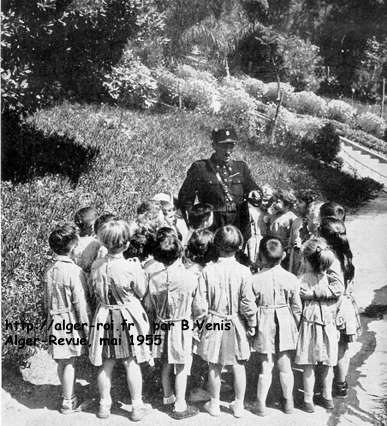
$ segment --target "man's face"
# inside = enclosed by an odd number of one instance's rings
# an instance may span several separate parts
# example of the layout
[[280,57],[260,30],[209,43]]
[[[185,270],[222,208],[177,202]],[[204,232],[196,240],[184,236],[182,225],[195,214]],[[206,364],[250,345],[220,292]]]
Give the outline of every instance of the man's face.
[[235,143],[231,142],[227,142],[223,143],[213,143],[212,145],[215,152],[215,156],[217,161],[221,163],[229,163],[231,160],[232,153],[234,149],[235,145]]

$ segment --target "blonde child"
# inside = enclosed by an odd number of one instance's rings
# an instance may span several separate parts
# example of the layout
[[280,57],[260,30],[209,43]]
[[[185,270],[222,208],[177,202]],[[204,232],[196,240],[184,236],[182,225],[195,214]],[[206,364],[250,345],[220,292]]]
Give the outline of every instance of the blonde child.
[[[209,391],[212,399],[203,406],[212,416],[220,416],[220,401],[221,371],[224,366],[232,366],[234,375],[234,382],[235,400],[232,404],[233,413],[236,418],[244,415],[244,400],[246,385],[246,375],[244,362],[248,360],[250,355],[250,350],[247,333],[253,334],[256,323],[256,308],[254,295],[252,291],[252,276],[249,268],[240,264],[235,258],[235,254],[243,246],[243,238],[240,231],[233,226],[229,225],[217,229],[214,238],[214,242],[218,255],[218,260],[207,265],[203,270],[202,276],[199,282],[198,296],[195,302],[199,313],[206,316],[201,335],[197,348],[197,353],[201,358],[209,363]],[[245,322],[248,328],[246,331]]]
[[302,250],[303,274],[300,279],[300,295],[303,302],[303,309],[296,352],[295,363],[303,366],[304,398],[304,412],[314,412],[313,398],[315,379],[315,365],[322,365],[322,376],[323,388],[318,403],[328,410],[333,408],[332,392],[333,368],[337,363],[338,353],[338,333],[336,327],[336,321],[337,303],[344,290],[343,281],[336,275],[332,274],[328,277],[327,272],[335,260],[335,255],[329,248],[325,240],[321,238],[312,238],[305,243]]
[[130,414],[131,421],[139,421],[147,414],[148,408],[142,401],[142,374],[139,364],[150,360],[150,353],[148,347],[143,340],[149,333],[149,322],[140,300],[146,292],[145,276],[140,263],[137,259],[126,260],[123,256],[123,252],[127,249],[130,236],[129,224],[121,220],[112,220],[102,225],[98,233],[98,238],[108,251],[107,255],[103,258],[96,260],[92,266],[90,280],[92,288],[96,295],[98,303],[91,330],[89,358],[92,364],[100,367],[97,379],[100,396],[100,403],[97,417],[106,419],[110,414],[112,402],[110,393],[112,373],[116,361],[122,361],[125,368],[128,385],[132,400],[132,410]]
[[[44,299],[46,311],[52,322],[50,333],[56,340],[60,338],[72,338],[74,343],[62,345],[53,344],[49,346],[53,357],[57,364],[58,374],[62,387],[62,402],[60,410],[62,414],[69,414],[76,410],[78,403],[78,399],[74,393],[74,388],[76,376],[75,371],[75,359],[83,354],[88,343],[89,321],[89,311],[85,295],[86,277],[81,268],[75,264],[71,257],[78,242],[78,235],[76,226],[68,224],[57,228],[50,234],[49,245],[56,255],[55,263],[46,271],[44,287]],[[80,330],[73,328],[70,334],[62,324],[81,324]],[[57,330],[56,324],[60,325]]]
[[283,409],[285,413],[291,414],[294,408],[293,393],[294,379],[291,364],[292,351],[296,349],[298,334],[298,326],[302,309],[298,285],[298,279],[280,266],[285,255],[281,241],[277,237],[263,237],[260,244],[259,253],[263,267],[260,273],[253,276],[253,290],[258,308],[257,317],[257,331],[253,343],[253,348],[262,356],[262,365],[258,380],[256,413],[262,416],[266,415],[266,399],[272,380],[272,371],[275,358],[279,371],[280,380],[284,399]]
[[[187,405],[185,397],[188,376],[192,360],[192,340],[193,316],[192,309],[193,299],[196,292],[198,280],[194,273],[186,270],[181,260],[182,248],[180,241],[172,229],[162,228],[157,232],[154,253],[154,261],[145,268],[148,279],[148,291],[145,302],[147,308],[154,320],[152,353],[154,358],[162,360],[162,370],[161,375],[163,391],[163,405],[168,406],[175,404],[171,416],[176,419],[184,419],[198,414],[198,409],[193,406]],[[175,373],[175,383],[173,388],[171,374]]]
[[74,256],[76,264],[82,268],[86,273],[90,273],[90,269],[100,245],[95,237],[94,230],[94,226],[95,222],[98,217],[98,214],[95,208],[89,206],[81,209],[76,212],[74,218],[75,223],[79,229],[79,239],[78,244],[74,251]]
[[[348,372],[350,360],[349,347],[351,343],[357,339],[361,331],[361,326],[358,307],[353,297],[355,268],[352,262],[352,254],[349,243],[347,238],[345,225],[340,219],[333,217],[327,217],[322,220],[319,230],[320,235],[325,239],[336,256],[336,260],[331,267],[329,273],[333,272],[339,275],[344,282],[345,290],[339,301],[336,323],[340,331],[340,337],[338,351],[338,361],[335,378],[335,394],[339,397],[347,397],[348,385],[346,380]],[[345,209],[337,204],[335,207],[336,213],[341,217],[345,217]]]

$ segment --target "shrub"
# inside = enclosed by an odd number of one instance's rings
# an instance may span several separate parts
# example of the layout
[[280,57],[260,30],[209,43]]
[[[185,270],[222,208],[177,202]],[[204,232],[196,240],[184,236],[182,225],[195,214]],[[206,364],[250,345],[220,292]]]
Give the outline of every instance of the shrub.
[[[263,100],[266,102],[276,102],[277,98],[277,93],[278,87],[277,82],[270,82],[272,83],[267,83],[265,87],[267,89],[266,90],[263,95]],[[285,105],[288,101],[289,97],[294,91],[294,87],[287,83],[282,83],[281,81],[280,85],[280,89],[283,97],[283,102]]]
[[198,80],[190,79],[185,81],[182,87],[181,91],[181,95],[183,100],[184,106],[190,109],[196,109],[201,112],[214,112],[218,110],[219,106],[219,93],[216,87],[212,84],[202,80]]
[[312,115],[322,117],[326,116],[327,112],[327,103],[325,100],[314,93],[309,91],[303,91],[290,94],[286,101],[286,106],[292,110],[296,111],[297,113],[304,114]]
[[335,161],[337,156],[340,151],[340,139],[338,134],[334,128],[332,124],[328,123],[322,128],[317,130],[313,129],[305,135],[302,141],[302,145],[305,150],[311,154],[317,159],[322,161],[327,164],[331,164]]
[[209,83],[214,84],[216,84],[216,79],[210,72],[206,71],[198,70],[189,65],[183,64],[179,64],[181,65],[178,65],[175,72],[177,77],[187,80],[189,79],[202,80]]
[[361,114],[357,117],[357,122],[360,128],[366,132],[371,133],[380,138],[383,138],[386,127],[386,123],[382,118],[375,114],[370,112],[365,113]]
[[104,86],[112,99],[120,105],[127,107],[133,107],[143,109],[148,109],[153,107],[157,102],[159,97],[157,81],[153,77],[150,69],[140,62],[138,57],[134,55],[132,49],[126,49],[123,53],[122,57],[118,64],[112,68],[111,72],[105,76]]
[[226,88],[239,91],[245,91],[244,85],[242,80],[239,78],[233,76],[229,76],[224,78],[221,80],[221,85]]
[[220,99],[220,107],[218,114],[223,120],[226,123],[233,124],[239,131],[243,138],[251,139],[255,137],[260,128],[259,118],[256,113],[256,104],[254,99],[247,94],[245,90],[238,90],[226,87],[219,87]]
[[328,104],[328,117],[335,120],[345,123],[351,122],[354,118],[356,110],[352,106],[345,102],[340,100],[331,100]]
[[179,97],[181,94],[182,88],[185,84],[185,81],[166,69],[160,67],[153,71],[153,75],[157,81],[158,86],[160,95],[160,100],[170,105],[177,105]]
[[266,91],[266,87],[265,83],[260,80],[250,77],[246,77],[242,79],[242,81],[243,87],[248,94],[252,97],[256,99],[261,100],[265,91]]

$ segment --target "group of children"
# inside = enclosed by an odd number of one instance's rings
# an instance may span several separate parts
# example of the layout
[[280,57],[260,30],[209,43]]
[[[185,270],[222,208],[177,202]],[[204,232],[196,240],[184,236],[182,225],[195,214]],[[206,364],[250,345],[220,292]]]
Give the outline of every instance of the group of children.
[[[141,363],[160,360],[163,404],[173,418],[182,419],[198,414],[198,408],[186,402],[187,379],[204,372],[208,399],[203,408],[213,416],[220,416],[221,374],[225,367],[233,370],[235,400],[230,406],[235,417],[243,416],[246,385],[245,365],[252,351],[259,353],[257,396],[254,412],[263,417],[266,413],[266,400],[271,383],[274,363],[278,366],[285,414],[294,412],[292,362],[303,368],[304,411],[314,412],[314,401],[328,409],[333,408],[332,389],[336,364],[334,388],[337,396],[346,396],[349,361],[348,344],[356,338],[361,328],[357,308],[352,296],[354,269],[350,247],[346,236],[344,208],[336,203],[320,203],[312,192],[273,191],[269,186],[263,186],[260,199],[248,200],[250,227],[241,231],[230,224],[213,231],[212,208],[210,204],[194,204],[185,221],[175,210],[173,200],[168,194],[160,194],[138,206],[136,219],[128,223],[112,214],[99,215],[93,207],[82,208],[75,214],[74,223],[57,227],[50,235],[49,243],[56,256],[55,263],[46,271],[45,304],[52,321],[50,332],[57,338],[72,336],[66,345],[51,344],[52,354],[57,363],[63,394],[61,413],[73,413],[79,403],[74,393],[75,359],[87,350],[91,364],[99,367],[97,381],[100,398],[97,417],[108,418],[112,404],[110,393],[113,367],[117,361],[123,361],[132,402],[131,420],[140,421],[151,408],[143,403]],[[322,366],[322,393],[314,399],[315,366]],[[61,327],[64,323],[74,324],[70,329]]]

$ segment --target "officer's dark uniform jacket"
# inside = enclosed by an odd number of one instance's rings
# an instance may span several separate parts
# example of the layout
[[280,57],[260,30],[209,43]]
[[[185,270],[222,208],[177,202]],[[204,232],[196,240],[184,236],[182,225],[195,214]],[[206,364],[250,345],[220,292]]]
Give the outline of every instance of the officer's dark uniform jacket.
[[[252,177],[248,166],[242,161],[232,161],[227,164],[217,164],[214,154],[210,159],[195,161],[187,172],[187,176],[179,192],[178,198],[179,206],[184,214],[191,208],[195,201],[196,195],[200,203],[210,203],[214,208],[214,224],[212,228],[214,229],[227,224],[232,224],[243,230],[246,226],[246,220],[248,223],[248,215],[244,208],[246,198],[250,191],[257,189],[257,186]],[[227,196],[225,191],[216,176],[218,172],[223,182],[227,189],[229,196]]]

